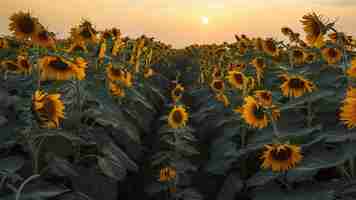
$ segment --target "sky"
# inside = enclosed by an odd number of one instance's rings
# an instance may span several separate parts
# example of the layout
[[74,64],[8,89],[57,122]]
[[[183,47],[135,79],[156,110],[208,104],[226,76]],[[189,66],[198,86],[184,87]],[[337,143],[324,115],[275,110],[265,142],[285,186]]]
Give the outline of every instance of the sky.
[[[14,12],[23,11],[30,11],[34,17],[38,17],[41,23],[60,37],[67,37],[71,27],[80,23],[82,18],[89,19],[99,30],[115,27],[119,28],[123,34],[134,38],[144,34],[150,37],[154,37],[177,48],[181,48],[194,43],[220,43],[225,41],[230,42],[234,41],[234,34],[245,34],[249,36],[272,37],[284,39],[280,32],[281,26],[288,26],[295,31],[302,33],[302,27],[299,21],[304,14],[311,12],[322,14],[332,20],[338,19],[336,27],[341,31],[356,36],[356,0],[247,0],[130,0],[0,0],[0,34],[9,34],[8,28],[9,18]],[[205,25],[202,21],[203,15],[209,19],[209,23]]]

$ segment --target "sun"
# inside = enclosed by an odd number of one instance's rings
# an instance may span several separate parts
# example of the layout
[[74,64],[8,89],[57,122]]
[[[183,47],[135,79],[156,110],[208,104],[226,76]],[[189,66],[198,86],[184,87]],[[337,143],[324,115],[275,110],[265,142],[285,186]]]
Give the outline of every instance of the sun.
[[201,19],[202,24],[206,25],[209,24],[209,18],[206,16],[202,16]]

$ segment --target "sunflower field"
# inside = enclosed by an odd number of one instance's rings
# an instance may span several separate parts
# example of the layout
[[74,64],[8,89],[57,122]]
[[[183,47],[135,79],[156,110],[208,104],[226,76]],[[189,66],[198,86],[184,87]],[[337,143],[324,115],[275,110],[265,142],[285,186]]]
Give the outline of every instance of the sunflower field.
[[70,29],[69,38],[59,39],[42,24],[40,20],[28,12],[20,11],[9,17],[9,29],[12,34],[0,36],[0,200],[119,200],[134,199],[163,200],[356,200],[356,135],[353,131],[356,125],[356,39],[335,28],[336,22],[315,13],[304,14],[300,21],[305,33],[305,39],[288,27],[281,27],[284,39],[252,37],[242,34],[235,34],[236,41],[232,43],[192,45],[180,50],[144,35],[137,38],[123,37],[119,28],[97,30],[94,24],[85,18]]

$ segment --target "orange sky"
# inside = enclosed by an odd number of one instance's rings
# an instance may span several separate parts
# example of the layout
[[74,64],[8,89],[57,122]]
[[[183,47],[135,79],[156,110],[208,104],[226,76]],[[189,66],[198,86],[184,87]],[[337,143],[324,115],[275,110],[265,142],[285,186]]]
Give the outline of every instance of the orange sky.
[[[67,35],[71,26],[79,23],[82,17],[90,19],[98,29],[117,27],[121,29],[123,34],[136,37],[142,34],[159,39],[176,47],[183,47],[193,43],[208,43],[228,41],[234,41],[234,33],[244,33],[251,36],[271,37],[281,37],[280,28],[286,25],[290,26],[293,30],[301,32],[301,26],[299,21],[304,14],[311,11],[317,12],[327,16],[332,19],[338,18],[337,26],[340,30],[350,34],[356,35],[356,0],[252,0],[248,1],[236,0],[173,0],[169,1],[165,0],[43,0],[0,0],[0,33],[5,34],[9,33],[7,29],[9,22],[8,17],[13,13],[20,10],[30,10],[49,30],[57,33],[62,37]],[[202,25],[201,16],[207,16],[209,20],[209,25]]]

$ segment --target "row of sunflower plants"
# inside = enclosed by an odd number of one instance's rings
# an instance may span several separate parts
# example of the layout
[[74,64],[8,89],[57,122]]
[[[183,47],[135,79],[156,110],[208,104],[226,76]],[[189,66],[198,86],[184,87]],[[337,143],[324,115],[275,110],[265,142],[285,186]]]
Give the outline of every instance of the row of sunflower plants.
[[91,197],[100,198],[102,194],[95,190],[89,191],[84,189],[96,184],[89,176],[94,173],[96,179],[103,175],[111,179],[102,183],[104,187],[114,188],[106,198],[117,198],[117,182],[124,181],[129,172],[136,172],[140,169],[137,163],[143,159],[142,137],[151,131],[150,124],[160,110],[160,105],[166,101],[160,84],[165,77],[151,67],[157,65],[171,47],[143,36],[137,39],[123,38],[118,28],[98,32],[89,20],[83,20],[79,25],[72,28],[68,40],[56,40],[54,34],[46,29],[37,18],[28,13],[20,11],[10,17],[10,30],[14,35],[0,38],[1,83],[1,88],[10,97],[15,96],[17,100],[14,104],[16,118],[1,127],[2,137],[2,170],[1,198],[6,199],[51,198],[56,196],[60,199],[77,198],[87,199]]
[[[300,34],[287,27],[281,29],[282,33],[287,37],[287,41],[281,41],[271,38],[250,38],[244,34],[235,36],[236,42],[231,44],[226,43],[219,45],[193,45],[186,48],[186,53],[200,59],[198,86],[189,91],[194,100],[192,119],[200,138],[210,144],[209,160],[205,166],[207,172],[227,177],[216,199],[232,199],[236,197],[249,199],[334,199],[343,195],[343,190],[354,177],[354,141],[349,129],[355,127],[354,108],[354,92],[353,83],[355,67],[355,40],[334,28],[336,24],[312,12],[303,16],[301,22],[306,34],[305,42],[300,38]],[[314,184],[320,174],[333,168],[339,175],[338,187],[325,187],[322,183]]]

